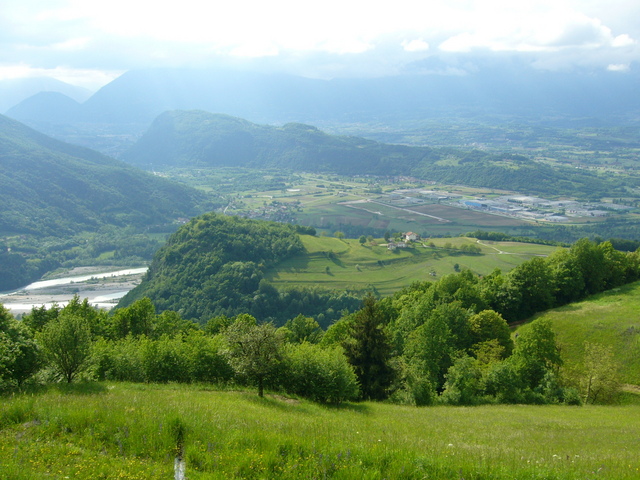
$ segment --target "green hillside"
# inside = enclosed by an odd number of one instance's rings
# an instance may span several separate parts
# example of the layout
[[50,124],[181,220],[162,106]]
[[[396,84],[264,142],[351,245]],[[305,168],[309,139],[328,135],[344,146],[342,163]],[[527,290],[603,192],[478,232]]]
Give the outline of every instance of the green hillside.
[[54,140],[4,116],[0,116],[0,229],[0,291],[18,288],[38,279],[44,274],[61,266],[91,265],[117,262],[129,266],[149,259],[162,237],[150,238],[149,232],[161,234],[175,230],[178,221],[212,208],[212,203],[206,196],[194,189],[145,172],[91,150]]
[[617,407],[597,406],[501,406],[420,408],[370,402],[335,408],[277,395],[259,399],[254,392],[216,391],[210,387],[111,383],[98,383],[72,387],[53,387],[45,393],[11,396],[0,403],[0,477],[16,480],[55,478],[95,479],[100,478],[157,479],[174,478],[174,462],[179,438],[189,480],[278,478],[375,479],[564,480],[595,478],[605,480],[637,480],[640,471],[638,433],[640,426],[640,408],[636,406]]
[[40,236],[63,236],[85,231],[96,231],[104,225],[147,227],[172,223],[179,217],[191,216],[199,212],[198,203],[204,202],[204,196],[196,191],[136,169],[126,164],[93,151],[54,140],[4,116],[0,116],[0,229],[0,235],[30,234]]
[[[590,297],[586,300],[548,311],[536,317],[551,320],[567,367],[574,368],[582,364],[584,353],[584,342],[598,343],[611,348],[619,366],[622,383],[640,385],[640,320],[637,315],[640,310],[640,283],[636,282]],[[526,329],[526,325],[520,328]]]
[[[417,281],[436,280],[448,274],[467,269],[476,274],[485,275],[498,268],[506,272],[533,256],[548,255],[558,248],[541,245],[501,242],[490,245],[480,244],[473,238],[441,238],[411,243],[410,248],[399,248],[390,251],[384,241],[362,244],[357,240],[302,235],[301,239],[305,248],[302,252],[280,262],[265,272],[265,278],[276,287],[317,287],[329,290],[350,290],[361,291],[372,289],[383,295],[389,295]],[[469,246],[478,247],[478,253],[466,251]]]
[[135,145],[121,156],[124,160],[146,169],[168,167],[226,166],[285,169],[306,172],[326,172],[351,175],[410,176],[451,184],[504,189],[526,193],[557,196],[560,191],[564,195],[597,200],[604,197],[629,195],[628,187],[640,186],[640,178],[630,174],[619,176],[601,174],[596,171],[565,167],[519,155],[450,148],[438,148],[385,144],[357,137],[329,135],[309,125],[291,123],[280,127],[253,124],[243,119],[200,111],[172,111],[161,114]]
[[140,284],[122,299],[119,306],[127,306],[147,295],[159,311],[170,310],[178,311],[186,318],[205,322],[215,316],[248,313],[262,320],[271,319],[281,323],[300,314],[315,316],[324,327],[339,318],[342,309],[352,310],[360,305],[360,299],[367,290],[388,295],[417,281],[436,280],[444,275],[467,269],[476,274],[487,274],[497,268],[507,271],[534,256],[547,255],[554,251],[555,247],[504,243],[484,244],[469,238],[436,239],[390,250],[386,244],[298,234],[307,231],[302,227],[260,220],[253,220],[210,213],[194,219],[179,229],[155,255],[147,275]]

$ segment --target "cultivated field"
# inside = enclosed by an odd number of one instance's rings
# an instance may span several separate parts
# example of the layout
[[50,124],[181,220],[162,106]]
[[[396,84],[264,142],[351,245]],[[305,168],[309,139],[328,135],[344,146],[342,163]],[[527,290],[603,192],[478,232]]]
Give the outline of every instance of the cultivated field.
[[[414,243],[411,248],[389,250],[383,239],[378,239],[375,245],[368,242],[362,245],[356,240],[321,237],[301,236],[307,252],[281,263],[267,272],[266,277],[275,287],[290,286],[318,287],[336,290],[362,290],[373,287],[382,295],[390,294],[417,281],[436,280],[457,270],[468,269],[477,274],[488,274],[497,267],[506,272],[535,255],[549,255],[556,247],[508,242],[478,242],[474,239],[462,237],[448,238],[436,238]],[[480,254],[468,254],[459,250],[464,245],[478,245],[481,249]]]

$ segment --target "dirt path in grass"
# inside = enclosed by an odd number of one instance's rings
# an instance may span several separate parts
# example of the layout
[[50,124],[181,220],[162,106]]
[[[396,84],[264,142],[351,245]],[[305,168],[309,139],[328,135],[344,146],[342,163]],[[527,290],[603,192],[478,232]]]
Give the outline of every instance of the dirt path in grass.
[[511,255],[515,253],[507,252],[503,251],[494,246],[490,245],[484,243],[479,240],[477,240],[477,244],[496,250],[498,254],[500,254]]

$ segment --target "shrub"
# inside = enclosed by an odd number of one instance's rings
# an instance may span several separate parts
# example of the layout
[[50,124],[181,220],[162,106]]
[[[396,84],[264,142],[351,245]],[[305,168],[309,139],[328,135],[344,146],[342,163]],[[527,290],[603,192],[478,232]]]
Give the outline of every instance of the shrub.
[[441,396],[443,401],[455,405],[470,405],[478,403],[481,392],[481,383],[482,373],[477,362],[474,358],[465,355],[457,358],[449,369],[445,377],[446,379],[443,392]]
[[306,342],[299,345],[287,345],[286,352],[288,379],[284,386],[289,392],[303,396],[318,402],[339,404],[344,401],[353,400],[359,396],[359,389],[356,376],[352,367],[348,362],[341,348],[336,346],[323,348]]

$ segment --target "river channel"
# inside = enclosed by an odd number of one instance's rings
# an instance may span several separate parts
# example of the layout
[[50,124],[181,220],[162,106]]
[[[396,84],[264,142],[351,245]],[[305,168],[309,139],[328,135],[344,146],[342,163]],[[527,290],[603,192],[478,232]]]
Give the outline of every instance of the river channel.
[[39,307],[44,305],[49,309],[54,303],[64,307],[76,294],[82,299],[87,298],[90,304],[103,309],[112,309],[120,299],[140,282],[148,267],[123,269],[109,272],[106,267],[81,267],[66,272],[64,277],[55,278],[38,281],[16,290],[0,294],[0,302],[15,315],[31,312],[32,307]]

